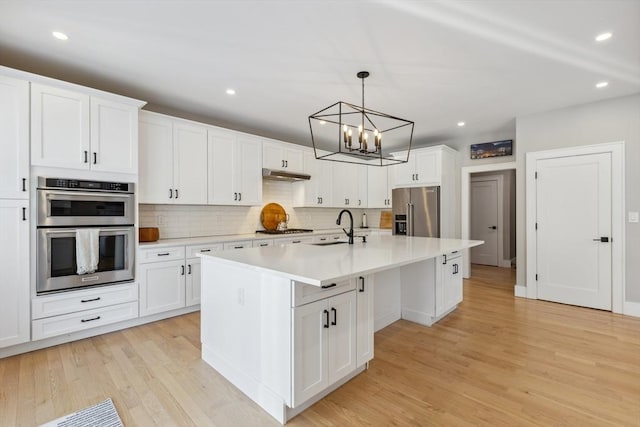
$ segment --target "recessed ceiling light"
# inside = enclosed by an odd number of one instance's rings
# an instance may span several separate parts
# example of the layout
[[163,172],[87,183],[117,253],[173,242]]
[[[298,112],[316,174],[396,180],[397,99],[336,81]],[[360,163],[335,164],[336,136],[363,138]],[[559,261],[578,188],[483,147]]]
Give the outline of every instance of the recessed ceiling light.
[[55,31],[52,32],[53,37],[54,37],[60,40],[68,40],[69,37],[65,34],[61,32]]
[[322,120],[320,120],[319,123],[321,125],[325,125],[326,123],[326,121]]
[[596,41],[601,42],[607,40],[612,37],[612,33],[608,32],[604,32],[596,36],[595,39]]
[[608,86],[608,82],[606,81],[601,81],[596,84],[596,88],[603,88],[607,86]]
[[236,93],[237,92],[233,89],[230,88],[226,90],[226,93],[229,95],[235,95]]
[[457,123],[458,128],[459,127],[461,127],[465,126],[465,122],[461,121]]

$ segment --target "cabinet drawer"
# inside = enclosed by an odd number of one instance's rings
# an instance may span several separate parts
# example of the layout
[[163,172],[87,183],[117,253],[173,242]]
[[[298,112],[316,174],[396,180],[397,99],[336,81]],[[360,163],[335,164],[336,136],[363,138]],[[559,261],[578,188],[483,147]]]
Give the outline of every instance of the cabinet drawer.
[[313,237],[295,237],[293,238],[275,239],[275,244],[278,245],[301,244],[302,243],[313,243]]
[[201,245],[187,246],[186,249],[186,258],[192,258],[196,257],[200,253],[209,253],[223,250],[223,243],[218,243],[216,244]]
[[324,288],[299,282],[294,282],[292,289],[292,308],[325,298],[355,289],[355,279],[350,279],[333,283]]
[[260,247],[273,246],[274,244],[274,240],[272,239],[264,239],[262,240],[254,240],[253,243],[253,247]]
[[88,290],[67,292],[49,296],[37,297],[32,300],[32,319],[38,319],[103,307],[138,300],[138,284],[132,284],[107,286]]
[[443,255],[440,257],[442,261],[442,264],[448,264],[448,263],[461,257],[462,256],[462,252],[458,251],[454,251]]
[[252,241],[239,241],[237,242],[230,242],[224,243],[224,250],[231,250],[236,249],[251,248],[252,246]]
[[324,243],[332,241],[339,240],[343,238],[347,239],[346,235],[342,234],[329,234],[325,235],[313,236],[313,243]]
[[32,339],[34,341],[79,331],[101,326],[138,317],[138,301],[127,303],[69,314],[40,319],[32,321]]
[[184,260],[185,256],[185,246],[177,246],[175,247],[171,247],[148,249],[139,249],[139,263],[161,262],[165,261],[178,260]]

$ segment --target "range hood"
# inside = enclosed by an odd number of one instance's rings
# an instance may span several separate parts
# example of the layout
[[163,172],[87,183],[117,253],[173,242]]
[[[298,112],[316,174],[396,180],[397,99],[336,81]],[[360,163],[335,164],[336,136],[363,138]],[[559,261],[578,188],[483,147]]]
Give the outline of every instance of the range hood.
[[310,180],[311,176],[307,174],[298,173],[285,171],[281,170],[275,170],[264,168],[263,167],[262,172],[263,179],[266,179],[291,182],[295,181]]

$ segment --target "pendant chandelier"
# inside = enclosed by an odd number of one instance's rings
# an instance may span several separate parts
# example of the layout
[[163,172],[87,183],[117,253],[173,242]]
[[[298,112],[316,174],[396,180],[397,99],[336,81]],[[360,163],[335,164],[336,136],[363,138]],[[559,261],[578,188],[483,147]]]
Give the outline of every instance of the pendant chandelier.
[[309,116],[309,122],[313,147],[316,159],[377,166],[386,166],[401,163],[407,163],[413,135],[414,122],[366,108],[364,101],[364,80],[371,74],[367,71],[359,71],[356,76],[362,80],[362,105],[358,106],[350,103],[340,101]]

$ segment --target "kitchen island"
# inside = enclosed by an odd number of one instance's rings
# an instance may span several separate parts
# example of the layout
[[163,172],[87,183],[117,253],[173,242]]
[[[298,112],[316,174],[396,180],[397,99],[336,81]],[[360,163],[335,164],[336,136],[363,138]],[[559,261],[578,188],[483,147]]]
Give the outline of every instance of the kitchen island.
[[484,243],[480,241],[392,236],[371,237],[366,243],[357,238],[355,244],[304,245],[264,247],[202,255],[201,341],[203,359],[280,422],[284,423],[365,369],[372,358],[374,331],[401,318],[429,326],[451,312],[462,299],[462,264],[459,251]]

